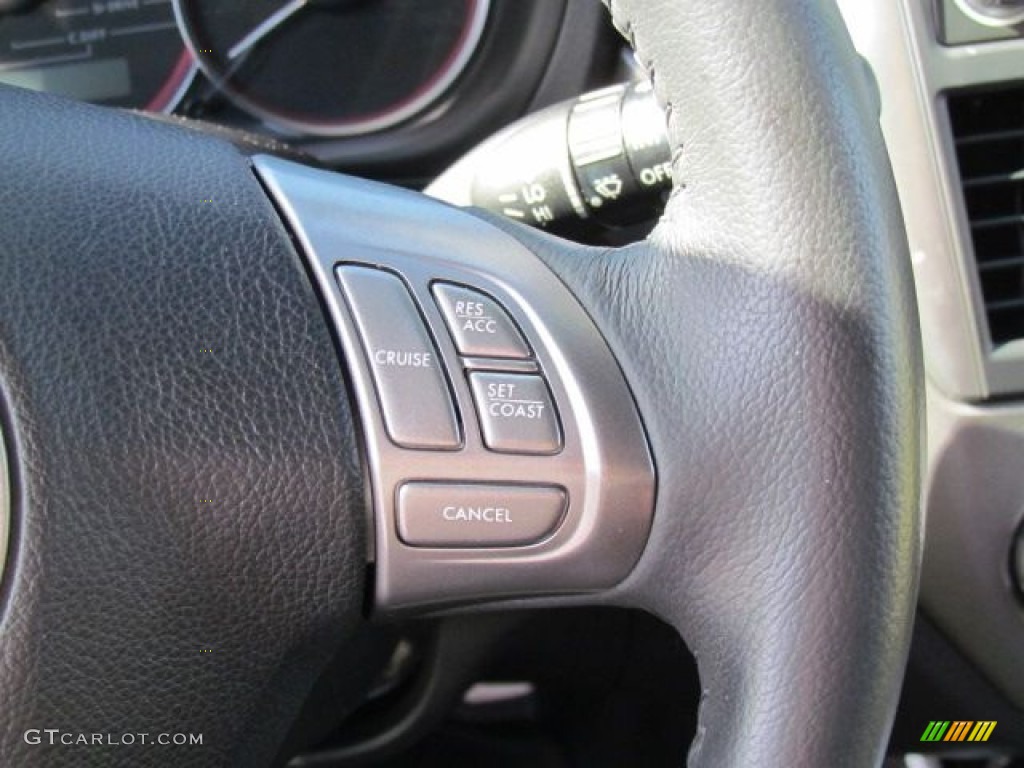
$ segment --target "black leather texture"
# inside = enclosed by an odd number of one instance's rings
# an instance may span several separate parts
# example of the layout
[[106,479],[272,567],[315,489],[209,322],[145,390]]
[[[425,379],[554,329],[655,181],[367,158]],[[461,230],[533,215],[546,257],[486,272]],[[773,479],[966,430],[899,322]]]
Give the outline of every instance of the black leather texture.
[[676,626],[697,658],[703,686],[699,731],[688,761],[695,768],[865,768],[881,764],[899,692],[912,628],[921,546],[920,482],[923,390],[919,333],[907,245],[872,93],[837,11],[829,0],[614,0],[612,16],[648,70],[668,114],[676,185],[662,220],[646,242],[611,252],[577,248],[511,225],[502,225],[548,262],[586,306],[620,361],[647,425],[658,472],[658,499],[651,541],[635,572],[610,600],[645,607]]
[[[0,764],[7,766],[259,766],[271,763],[299,707],[333,653],[362,625],[366,539],[363,483],[342,371],[320,305],[288,236],[241,153],[223,141],[133,115],[5,88],[0,89],[0,385],[14,489],[14,529],[4,581],[0,643]],[[201,746],[139,745],[144,732],[152,742],[162,734],[202,734]],[[66,734],[103,743],[61,745]],[[46,732],[25,734],[30,729],[60,729],[53,747]]]

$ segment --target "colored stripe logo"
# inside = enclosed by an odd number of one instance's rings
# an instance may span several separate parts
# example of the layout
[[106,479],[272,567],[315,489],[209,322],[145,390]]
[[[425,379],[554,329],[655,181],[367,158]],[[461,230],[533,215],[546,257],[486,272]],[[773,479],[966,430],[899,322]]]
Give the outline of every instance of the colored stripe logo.
[[936,742],[940,741],[949,742],[983,742],[988,740],[998,721],[930,721],[919,741],[926,742]]

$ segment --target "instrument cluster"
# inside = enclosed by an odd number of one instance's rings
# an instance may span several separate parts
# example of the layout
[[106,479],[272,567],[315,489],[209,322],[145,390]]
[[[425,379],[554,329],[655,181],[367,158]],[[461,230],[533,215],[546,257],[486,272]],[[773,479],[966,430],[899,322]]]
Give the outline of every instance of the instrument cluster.
[[226,123],[252,124],[279,137],[347,137],[375,133],[407,121],[436,106],[466,69],[480,43],[492,7],[488,0],[209,0],[0,0],[0,83],[52,92],[100,104],[204,118]]

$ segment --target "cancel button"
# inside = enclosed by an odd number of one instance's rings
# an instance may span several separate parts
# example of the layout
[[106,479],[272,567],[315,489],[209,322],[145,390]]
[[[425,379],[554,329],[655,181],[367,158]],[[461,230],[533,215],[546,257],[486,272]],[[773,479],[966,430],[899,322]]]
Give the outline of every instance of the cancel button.
[[473,521],[495,523],[514,523],[509,509],[505,507],[455,506],[447,506],[442,509],[442,517],[448,522]]
[[399,537],[407,544],[414,546],[447,547],[500,547],[523,546],[538,542],[553,532],[563,518],[566,506],[566,495],[563,489],[551,486],[516,486],[471,484],[407,483],[399,489],[397,517]]

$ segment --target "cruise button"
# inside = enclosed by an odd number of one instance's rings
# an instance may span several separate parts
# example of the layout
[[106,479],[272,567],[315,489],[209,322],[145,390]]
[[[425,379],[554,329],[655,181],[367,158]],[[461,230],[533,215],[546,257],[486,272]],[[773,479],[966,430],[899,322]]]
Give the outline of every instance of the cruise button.
[[524,454],[552,454],[562,449],[562,436],[552,397],[545,381],[540,375],[507,373],[471,372],[469,378],[485,444],[491,451]]
[[553,532],[563,518],[566,507],[566,494],[561,488],[541,486],[517,486],[429,483],[403,484],[398,495],[397,522],[399,536],[403,542],[412,546],[455,547],[500,547],[523,546],[538,542]]
[[336,269],[336,275],[359,331],[381,405],[384,424],[391,440],[401,447],[427,449],[455,449],[461,446],[460,431],[442,363],[416,307],[403,282],[391,273],[367,267],[343,266]]
[[530,350],[516,326],[503,308],[492,298],[475,290],[447,283],[436,283],[433,288],[434,295],[460,354],[467,356],[524,359],[530,357]]

